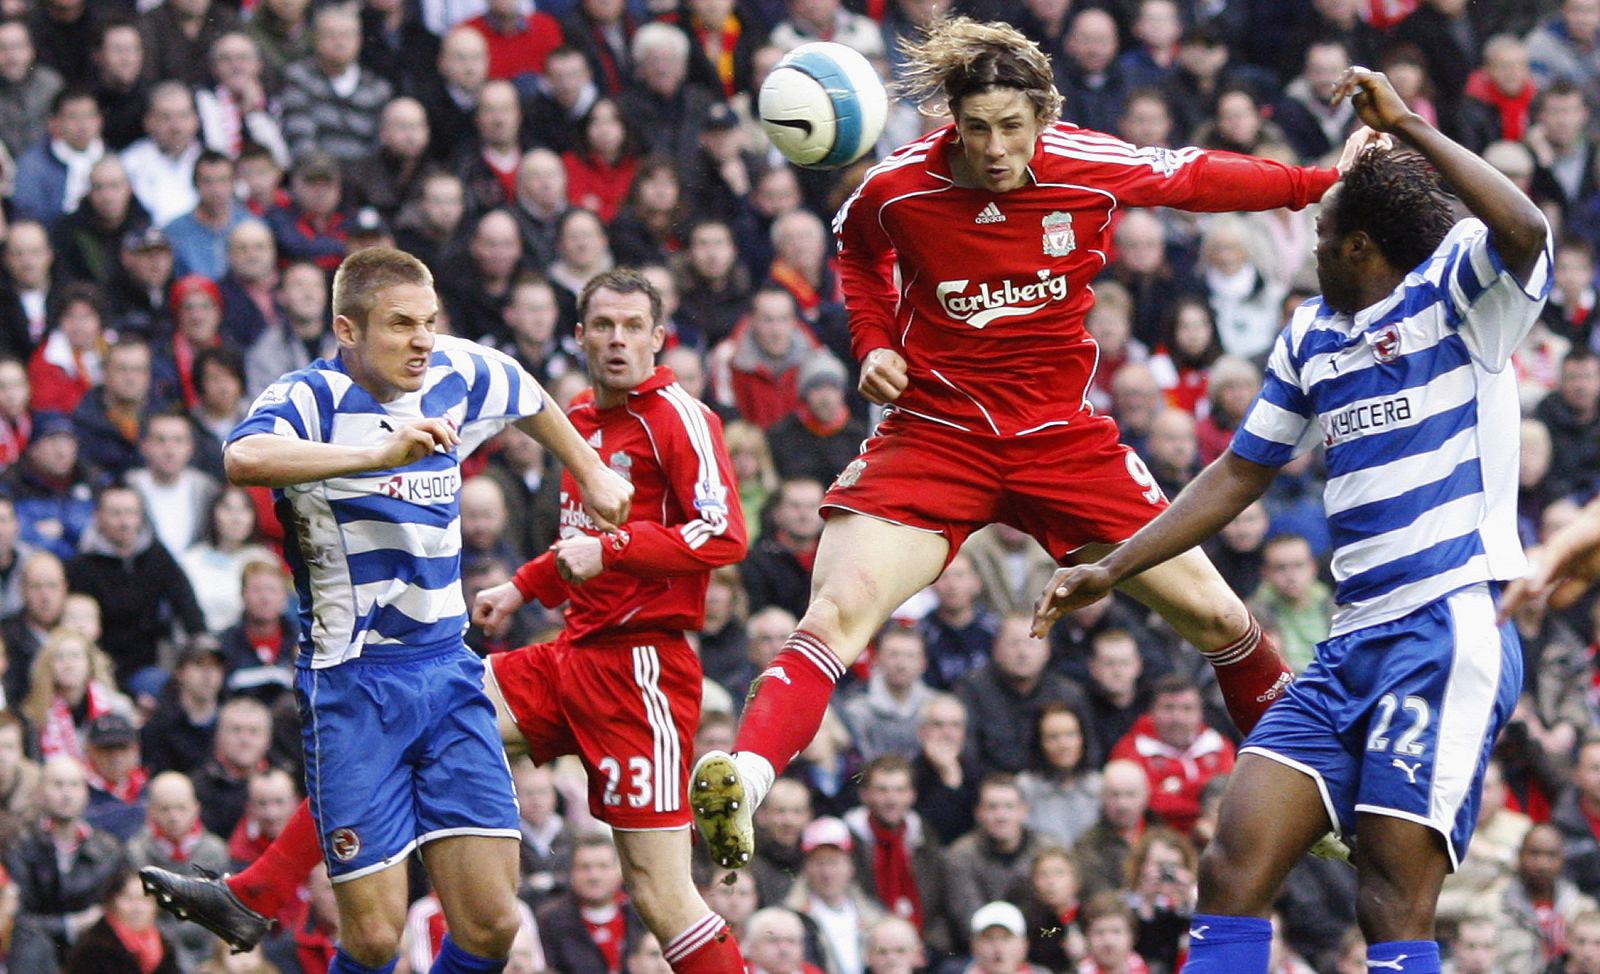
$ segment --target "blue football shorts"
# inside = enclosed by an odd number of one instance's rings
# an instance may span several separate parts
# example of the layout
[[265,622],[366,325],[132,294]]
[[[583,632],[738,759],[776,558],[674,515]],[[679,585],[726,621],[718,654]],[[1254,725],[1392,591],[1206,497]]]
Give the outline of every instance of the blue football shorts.
[[1475,826],[1484,769],[1497,734],[1511,715],[1521,690],[1523,670],[1519,638],[1511,623],[1495,626],[1495,587],[1480,583],[1434,601],[1401,618],[1337,636],[1320,643],[1314,661],[1265,714],[1239,752],[1259,754],[1306,773],[1316,781],[1330,819],[1342,833],[1354,834],[1357,813],[1375,813],[1401,818],[1437,830],[1446,841],[1452,869],[1458,866]]
[[482,691],[484,662],[461,645],[434,655],[392,663],[368,656],[327,668],[297,670],[296,687],[301,716],[307,792],[330,874],[337,882],[371,874],[401,861],[415,848],[434,839],[460,835],[520,837],[518,806],[492,703]]

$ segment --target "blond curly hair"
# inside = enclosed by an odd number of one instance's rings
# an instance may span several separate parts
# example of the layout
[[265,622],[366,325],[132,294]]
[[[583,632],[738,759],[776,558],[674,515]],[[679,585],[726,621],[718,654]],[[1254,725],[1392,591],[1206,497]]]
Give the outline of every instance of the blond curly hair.
[[1048,56],[1033,42],[1009,24],[980,22],[964,16],[936,20],[917,39],[907,38],[899,46],[907,62],[901,80],[895,85],[897,93],[927,115],[954,114],[962,99],[971,94],[998,87],[1016,89],[1030,98],[1040,124],[1048,124],[1058,119],[1062,104]]

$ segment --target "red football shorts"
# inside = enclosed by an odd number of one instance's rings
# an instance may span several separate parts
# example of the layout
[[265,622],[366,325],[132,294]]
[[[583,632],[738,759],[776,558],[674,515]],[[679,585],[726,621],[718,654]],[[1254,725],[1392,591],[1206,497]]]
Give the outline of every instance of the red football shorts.
[[487,657],[512,717],[529,744],[532,759],[540,765],[566,754],[577,754],[588,772],[590,813],[613,828],[637,830],[688,827],[691,817],[686,799],[693,740],[700,714],[703,675],[697,654],[681,634],[643,633],[572,643],[564,637]]
[[1019,437],[1005,437],[965,432],[902,413],[892,413],[876,429],[859,457],[842,472],[824,497],[823,515],[845,510],[941,534],[949,539],[951,559],[972,532],[990,523],[1003,522],[1030,534],[1059,562],[1086,544],[1124,542],[1167,506],[1167,501],[1143,461],[1119,440],[1116,424],[1109,417],[1093,416]]

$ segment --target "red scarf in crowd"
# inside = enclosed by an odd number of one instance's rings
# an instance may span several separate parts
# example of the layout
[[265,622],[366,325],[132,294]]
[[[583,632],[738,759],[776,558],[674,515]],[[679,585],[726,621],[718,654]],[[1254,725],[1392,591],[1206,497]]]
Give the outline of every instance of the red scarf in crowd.
[[124,947],[132,954],[142,974],[152,974],[160,964],[165,954],[158,927],[152,925],[143,929],[135,929],[128,926],[113,916],[108,915],[106,919],[108,924]]
[[874,877],[879,901],[889,908],[891,912],[909,921],[921,932],[923,926],[923,909],[916,883],[906,840],[907,827],[904,822],[894,828],[881,824],[874,816],[868,815],[867,820],[874,842]]
[[[732,98],[736,91],[734,75],[735,69],[734,53],[741,36],[742,28],[737,16],[730,13],[715,32],[718,43],[718,54],[713,64],[722,86],[725,98]],[[707,42],[714,32],[697,20],[693,24],[695,36],[702,49],[709,53]]]
[[[63,697],[58,695],[52,700],[40,732],[40,747],[41,757],[46,760],[59,755],[67,755],[83,761],[84,755],[71,708]],[[92,681],[86,691],[87,710],[84,722],[86,726],[111,709],[101,692]]]
[[135,767],[126,780],[119,784],[107,781],[91,767],[86,765],[85,770],[86,783],[91,787],[108,794],[126,804],[134,804],[138,799],[149,778],[148,771],[141,767]]
[[150,827],[152,842],[157,852],[166,859],[175,863],[184,863],[189,861],[204,835],[203,823],[197,818],[186,834],[176,837],[170,836],[152,821]]
[[1497,110],[1500,120],[1500,138],[1511,141],[1520,141],[1525,133],[1532,101],[1537,88],[1530,79],[1517,94],[1506,95],[1490,80],[1485,69],[1479,68],[1470,74],[1465,85],[1465,94]]

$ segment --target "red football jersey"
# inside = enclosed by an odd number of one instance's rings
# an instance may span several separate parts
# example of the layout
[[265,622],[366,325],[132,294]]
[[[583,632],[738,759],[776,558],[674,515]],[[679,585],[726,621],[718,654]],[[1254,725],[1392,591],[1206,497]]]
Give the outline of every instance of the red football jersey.
[[[901,148],[873,168],[834,219],[854,350],[859,359],[878,347],[892,348],[907,360],[910,383],[894,407],[962,429],[1010,437],[1069,422],[1089,405],[1085,397],[1097,363],[1098,349],[1082,323],[1094,296],[1088,284],[1104,269],[1111,213],[1118,207],[1168,206],[1196,212],[1300,208],[1319,198],[1338,178],[1333,169],[1303,168],[1236,154],[1195,149],[1139,148],[1105,135],[1058,122],[1041,133],[1025,185],[1003,194],[955,185],[948,154],[957,151],[954,126],[947,126]],[[897,293],[892,269],[898,259],[902,284]]]
[[[565,617],[568,636],[575,641],[595,632],[698,631],[702,626],[710,570],[742,560],[748,547],[745,522],[719,418],[680,386],[670,369],[658,366],[654,375],[631,392],[625,405],[601,410],[589,390],[579,393],[568,410],[572,424],[611,468],[634,484],[630,519],[618,533],[602,536],[606,571],[582,584],[571,585],[559,578],[553,552],[545,552],[518,571],[519,589],[550,607],[570,600]],[[564,472],[561,493],[561,535],[601,535],[582,506],[575,479]]]

